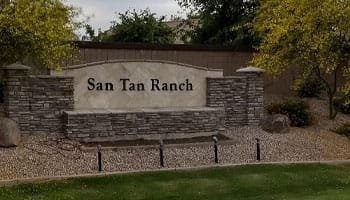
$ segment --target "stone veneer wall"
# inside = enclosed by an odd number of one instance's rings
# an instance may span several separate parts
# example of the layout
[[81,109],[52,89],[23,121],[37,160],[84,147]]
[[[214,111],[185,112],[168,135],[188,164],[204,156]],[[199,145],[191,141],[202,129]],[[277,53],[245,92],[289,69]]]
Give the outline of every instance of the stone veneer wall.
[[65,134],[70,138],[85,141],[103,141],[117,139],[126,139],[149,138],[153,139],[166,138],[174,138],[178,137],[183,138],[197,136],[205,136],[217,134],[225,130],[224,126],[224,113],[222,109],[201,107],[197,108],[186,108],[166,109],[162,108],[133,111],[124,111],[116,110],[95,112],[91,111],[80,111],[64,112]]
[[62,113],[65,110],[73,110],[74,105],[73,92],[73,78],[69,77],[37,76],[30,76],[27,74],[28,70],[23,66],[18,68],[19,67],[5,69],[4,102],[4,107],[5,115],[18,123],[22,133],[29,133],[33,134],[42,133],[46,134],[55,133],[61,133],[63,128]]
[[258,126],[260,122],[264,115],[263,98],[264,94],[263,85],[263,78],[261,73],[253,72],[240,72],[243,76],[237,76],[218,78],[207,78],[207,107],[223,107],[225,110],[225,127],[244,126],[246,125],[251,126]]
[[224,108],[225,112],[225,126],[228,127],[240,126],[247,125],[247,96],[246,92],[247,88],[247,79],[245,76],[237,77],[213,78],[207,78],[207,107],[220,107]]

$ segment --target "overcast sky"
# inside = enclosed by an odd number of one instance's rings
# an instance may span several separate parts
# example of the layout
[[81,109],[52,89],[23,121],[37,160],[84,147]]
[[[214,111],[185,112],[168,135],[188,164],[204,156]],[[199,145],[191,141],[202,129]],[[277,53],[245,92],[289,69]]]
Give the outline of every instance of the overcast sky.
[[116,13],[123,13],[129,9],[135,9],[137,10],[149,8],[152,12],[156,13],[158,17],[165,15],[170,18],[171,15],[184,16],[181,9],[175,0],[99,0],[66,0],[67,4],[82,8],[84,14],[90,17],[89,24],[91,24],[96,31],[99,27],[100,29],[105,30],[109,28],[112,20],[116,19]]

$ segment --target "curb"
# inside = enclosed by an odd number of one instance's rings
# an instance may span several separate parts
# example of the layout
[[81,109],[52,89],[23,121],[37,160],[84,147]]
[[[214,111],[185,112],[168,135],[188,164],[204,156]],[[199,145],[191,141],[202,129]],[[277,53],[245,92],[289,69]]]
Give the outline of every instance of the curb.
[[0,187],[7,186],[11,186],[20,184],[31,183],[39,183],[52,181],[63,180],[74,178],[79,178],[100,177],[114,175],[126,174],[150,172],[173,171],[180,171],[178,170],[185,171],[196,170],[207,169],[217,167],[219,168],[224,167],[229,167],[249,165],[261,165],[280,164],[284,165],[291,164],[317,164],[340,165],[350,165],[350,160],[330,160],[326,161],[305,161],[283,162],[264,162],[242,163],[229,164],[207,165],[195,167],[171,168],[163,168],[143,170],[120,171],[114,172],[106,172],[86,174],[72,175],[57,176],[47,177],[40,177],[30,178],[18,179],[0,180]]

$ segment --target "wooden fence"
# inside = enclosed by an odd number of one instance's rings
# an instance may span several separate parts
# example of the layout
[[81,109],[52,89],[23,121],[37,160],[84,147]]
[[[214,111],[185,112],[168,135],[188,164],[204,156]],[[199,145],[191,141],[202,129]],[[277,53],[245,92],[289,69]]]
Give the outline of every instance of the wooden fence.
[[[121,59],[138,59],[161,60],[165,60],[210,68],[223,69],[225,76],[229,76],[236,75],[235,71],[240,68],[248,65],[253,55],[254,51],[251,49],[238,49],[220,46],[192,45],[173,44],[171,45],[147,44],[131,44],[109,43],[81,42],[76,42],[77,50],[72,58],[63,63],[63,67],[68,66],[87,63],[110,60]],[[265,86],[265,90],[267,93],[280,94],[289,94],[292,92],[290,88],[296,76],[296,73],[290,69],[276,79],[266,77]]]

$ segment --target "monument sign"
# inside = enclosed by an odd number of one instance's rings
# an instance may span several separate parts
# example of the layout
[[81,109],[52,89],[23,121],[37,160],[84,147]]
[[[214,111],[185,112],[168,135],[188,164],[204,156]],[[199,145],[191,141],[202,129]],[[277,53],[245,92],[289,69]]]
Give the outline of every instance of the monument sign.
[[221,70],[209,69],[178,63],[150,60],[117,60],[73,66],[65,69],[61,72],[52,72],[51,75],[37,76],[29,75],[28,70],[31,68],[21,65],[15,64],[4,67],[4,108],[6,116],[17,122],[23,134],[47,134],[56,133],[63,134],[69,138],[81,141],[104,141],[149,138],[186,138],[190,137],[216,135],[228,128],[236,126],[258,126],[263,116],[263,83],[262,70],[251,67],[238,70],[238,76],[224,77]]

